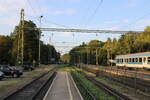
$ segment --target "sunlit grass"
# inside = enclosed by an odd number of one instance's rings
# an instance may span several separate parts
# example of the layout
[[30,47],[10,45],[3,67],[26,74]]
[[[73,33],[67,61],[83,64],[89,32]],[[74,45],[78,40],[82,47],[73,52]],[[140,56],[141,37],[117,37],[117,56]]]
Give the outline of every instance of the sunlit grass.
[[[96,100],[116,100],[115,97],[109,95],[102,90],[100,89],[96,86],[90,81],[88,80],[82,75],[78,73],[74,72],[72,72],[72,75],[74,79],[76,78],[81,81],[80,82],[80,83],[78,82],[80,81],[75,81],[77,82],[76,83],[79,88],[79,84],[80,84],[81,84],[87,89],[95,96]],[[88,96],[83,93],[86,91],[82,91],[84,90],[80,87],[79,89],[85,100],[89,100],[92,98],[88,98]]]

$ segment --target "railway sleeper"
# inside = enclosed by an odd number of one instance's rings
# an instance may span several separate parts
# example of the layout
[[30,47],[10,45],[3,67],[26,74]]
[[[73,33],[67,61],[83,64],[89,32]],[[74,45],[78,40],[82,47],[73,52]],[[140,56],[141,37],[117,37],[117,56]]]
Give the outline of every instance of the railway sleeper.
[[105,91],[109,94],[115,97],[119,100],[133,100],[127,96],[123,94],[122,94],[116,90],[112,88],[111,88],[108,86],[100,82],[99,82],[93,78],[88,76],[85,77],[92,82],[97,86]]

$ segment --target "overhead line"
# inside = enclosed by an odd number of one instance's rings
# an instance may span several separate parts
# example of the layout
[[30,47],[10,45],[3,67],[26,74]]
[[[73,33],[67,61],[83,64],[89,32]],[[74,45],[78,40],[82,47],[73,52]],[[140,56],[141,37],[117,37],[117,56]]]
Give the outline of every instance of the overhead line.
[[144,17],[150,15],[150,12],[138,18],[133,22],[128,25],[131,25],[133,24],[136,23],[142,19],[146,18]]
[[93,13],[89,18],[89,22],[93,19],[99,9],[100,5],[101,6],[103,2],[103,0],[100,0],[97,7],[96,8]]
[[36,10],[33,8],[31,3],[30,0],[26,0],[32,10],[34,14],[37,14]]
[[53,24],[59,26],[66,28],[68,28],[68,26],[61,24],[56,23],[46,19],[47,18],[44,18],[46,23],[47,22],[48,22]]
[[38,7],[42,13],[41,5],[40,7],[39,0],[35,0],[38,2],[36,2]]

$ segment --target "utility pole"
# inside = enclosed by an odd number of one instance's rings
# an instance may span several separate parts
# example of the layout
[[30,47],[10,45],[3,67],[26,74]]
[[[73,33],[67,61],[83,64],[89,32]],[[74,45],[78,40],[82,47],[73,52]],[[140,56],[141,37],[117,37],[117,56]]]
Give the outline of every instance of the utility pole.
[[17,41],[18,42],[17,45],[17,64],[19,64],[20,60],[20,44],[19,39],[20,41],[20,35],[21,31],[19,30],[21,30],[19,26],[18,38]]
[[[41,55],[40,56],[41,49],[40,44],[41,46],[40,42],[41,32],[41,30],[39,30],[39,67],[40,65],[40,59],[41,61],[40,57]],[[44,16],[40,16],[40,21],[39,19],[40,23],[40,29],[41,27],[41,20],[43,17]]]
[[79,62],[79,66],[80,68],[80,63],[81,59],[80,61],[80,55],[78,56],[79,58],[78,64]]
[[19,39],[20,41],[21,28],[21,23],[22,17],[22,13],[20,11],[20,19],[19,28],[19,32],[17,34],[18,38],[17,36],[17,43],[18,41],[17,46],[17,64],[20,64],[20,43]]
[[98,67],[98,48],[96,48],[96,64]]
[[20,24],[21,22],[21,33],[22,37],[20,38],[22,38],[21,47],[22,47],[21,54],[21,63],[23,68],[24,60],[24,9],[21,9],[21,17],[20,22],[21,20]]
[[107,62],[108,66],[109,64],[110,55],[109,50],[107,50]]
[[88,47],[87,49],[87,66],[88,64]]

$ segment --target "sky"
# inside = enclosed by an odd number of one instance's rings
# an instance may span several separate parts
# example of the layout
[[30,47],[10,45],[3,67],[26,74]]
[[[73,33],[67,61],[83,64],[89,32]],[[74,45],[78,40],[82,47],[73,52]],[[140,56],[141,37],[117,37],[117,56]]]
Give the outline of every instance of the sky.
[[[43,15],[42,22],[42,27],[46,27],[46,28],[50,27],[61,28],[70,28],[93,29],[97,29],[120,30],[138,30],[143,31],[146,26],[150,26],[150,0],[0,0],[0,35],[9,35],[13,31],[15,26],[19,23],[20,13],[21,8],[25,9],[25,19],[34,21],[37,25],[39,28],[39,16]],[[75,33],[55,32],[43,32],[44,36],[43,35],[42,40],[46,43],[54,44],[59,52],[64,53],[71,49],[73,46],[81,44],[82,42],[86,42],[87,43],[91,40],[95,39],[103,41],[106,41],[108,37],[113,38],[119,38],[120,36],[118,33],[117,35],[111,34],[91,34]]]

